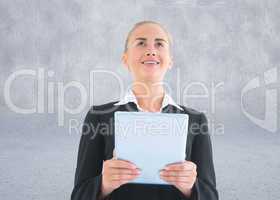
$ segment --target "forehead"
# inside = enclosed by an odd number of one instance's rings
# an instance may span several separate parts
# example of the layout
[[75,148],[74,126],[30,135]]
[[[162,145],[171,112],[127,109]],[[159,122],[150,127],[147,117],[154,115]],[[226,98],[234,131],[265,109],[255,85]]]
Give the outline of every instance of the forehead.
[[167,34],[159,25],[155,24],[143,24],[134,29],[130,36],[130,41],[134,41],[137,38],[144,38],[151,39],[160,38],[165,40],[168,41],[168,37]]

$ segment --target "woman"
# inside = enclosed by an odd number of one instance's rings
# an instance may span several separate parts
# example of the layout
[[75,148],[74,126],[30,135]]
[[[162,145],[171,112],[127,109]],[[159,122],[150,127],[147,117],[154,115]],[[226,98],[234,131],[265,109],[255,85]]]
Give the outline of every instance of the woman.
[[[92,107],[86,116],[83,128],[83,133],[80,141],[75,179],[75,185],[71,197],[72,200],[121,199],[138,200],[149,199],[160,200],[171,199],[187,199],[214,200],[218,199],[218,193],[216,189],[216,184],[214,168],[212,157],[212,148],[205,115],[192,109],[177,105],[165,91],[162,82],[167,71],[172,68],[172,59],[170,51],[171,42],[171,38],[168,32],[159,23],[151,21],[144,21],[136,24],[128,34],[122,59],[123,64],[129,71],[133,78],[132,88],[127,93],[124,98],[117,102],[112,102],[102,105]],[[168,183],[168,185],[134,184],[128,183],[139,176],[141,172],[136,165],[128,161],[115,159],[113,154],[114,144],[114,111],[164,112],[167,113],[180,113],[189,115],[188,137],[186,147],[186,158],[184,162],[167,165],[159,174],[160,178]],[[100,128],[103,126],[108,128]]]

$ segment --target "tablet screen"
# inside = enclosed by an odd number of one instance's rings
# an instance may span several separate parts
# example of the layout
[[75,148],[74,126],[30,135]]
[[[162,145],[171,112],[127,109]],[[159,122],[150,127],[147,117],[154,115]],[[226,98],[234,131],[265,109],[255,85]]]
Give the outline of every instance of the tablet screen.
[[165,165],[176,162],[180,162],[185,160],[188,124],[188,114],[168,113],[136,112],[125,112],[117,111],[115,114],[115,151],[117,158],[132,161],[135,165],[142,170],[140,176],[132,181],[132,183],[157,184],[168,184],[160,179],[159,172]]

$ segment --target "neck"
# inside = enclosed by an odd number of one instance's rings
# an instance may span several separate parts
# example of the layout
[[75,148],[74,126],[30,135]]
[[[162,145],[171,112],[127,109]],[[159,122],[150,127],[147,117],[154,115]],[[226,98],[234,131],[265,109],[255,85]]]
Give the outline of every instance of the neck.
[[161,108],[165,92],[164,93],[164,88],[161,82],[156,84],[155,83],[139,82],[134,82],[132,88],[132,90],[134,94],[136,97],[138,105],[144,110],[146,111],[153,112],[159,112]]

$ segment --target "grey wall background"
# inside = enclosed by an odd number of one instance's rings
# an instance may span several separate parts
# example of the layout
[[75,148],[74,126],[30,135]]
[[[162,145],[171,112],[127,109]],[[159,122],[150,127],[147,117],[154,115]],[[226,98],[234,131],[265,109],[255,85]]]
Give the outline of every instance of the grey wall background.
[[[57,89],[57,82],[67,83],[74,80],[80,82],[89,90],[89,71],[98,69],[111,71],[120,76],[126,86],[130,81],[130,77],[121,64],[120,59],[127,33],[134,23],[146,19],[159,21],[169,29],[174,39],[174,68],[168,75],[166,79],[172,89],[171,93],[177,102],[206,112],[209,119],[212,139],[218,187],[221,199],[270,199],[276,200],[280,199],[279,156],[280,152],[279,115],[278,119],[278,129],[273,132],[263,129],[247,118],[241,108],[240,98],[242,89],[252,79],[259,76],[262,86],[248,92],[244,98],[246,110],[257,118],[264,119],[266,111],[265,102],[265,90],[278,87],[278,98],[275,103],[279,104],[279,81],[267,87],[264,83],[264,74],[267,70],[276,68],[279,78],[280,54],[280,0],[249,0],[235,1],[211,0],[139,1],[81,1],[65,0],[53,1],[31,0],[0,0],[0,90],[0,118],[1,126],[0,155],[0,199],[69,199],[73,184],[78,146],[80,135],[76,132],[71,132],[69,128],[69,119],[75,119],[81,123],[90,105],[89,101],[80,113],[74,115],[65,113],[64,127],[58,126],[57,106],[54,113],[19,114],[14,112],[8,107],[4,97],[4,86],[7,79],[13,72],[23,69],[54,71],[54,76],[44,78],[45,83],[54,82]],[[27,76],[18,78],[12,85],[11,98],[16,105],[26,108],[36,105],[38,83]],[[116,81],[105,73],[97,75],[93,85],[94,104],[99,104],[119,99],[120,89]],[[201,81],[210,91],[211,83],[224,83],[217,89],[214,102],[209,98],[185,98],[181,93],[182,86]],[[65,96],[66,105],[73,108],[79,105],[80,97],[76,89],[69,89]],[[192,87],[191,94],[201,94],[201,88]],[[224,133],[220,135],[217,129],[221,124],[224,128]],[[58,104],[57,91],[54,95],[56,107]],[[211,102],[217,106],[211,111]],[[279,114],[279,105],[273,111]]]

